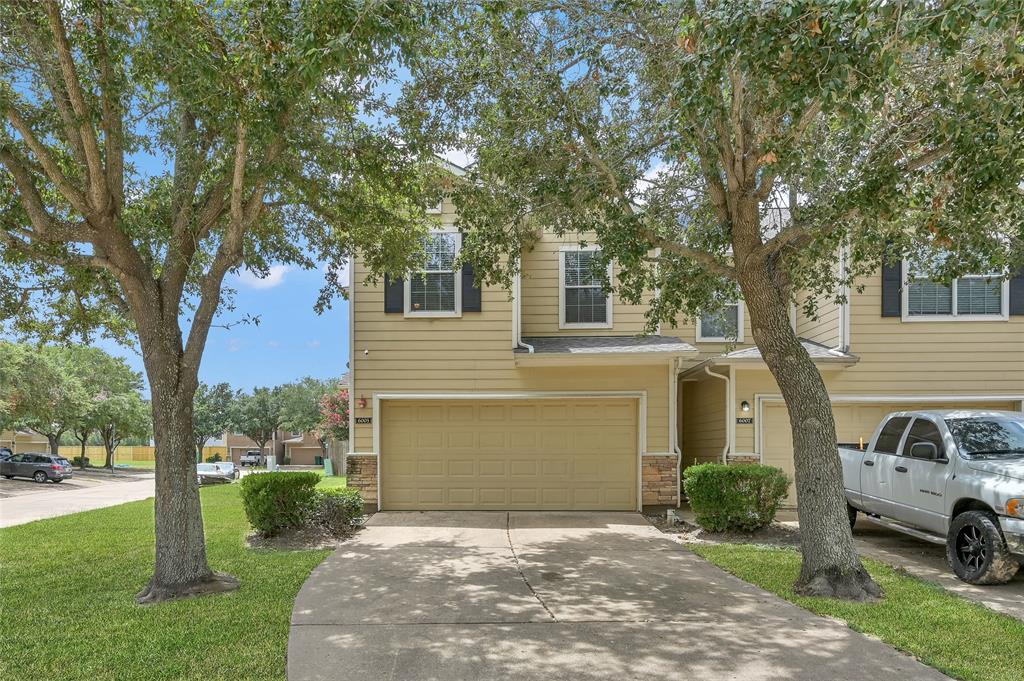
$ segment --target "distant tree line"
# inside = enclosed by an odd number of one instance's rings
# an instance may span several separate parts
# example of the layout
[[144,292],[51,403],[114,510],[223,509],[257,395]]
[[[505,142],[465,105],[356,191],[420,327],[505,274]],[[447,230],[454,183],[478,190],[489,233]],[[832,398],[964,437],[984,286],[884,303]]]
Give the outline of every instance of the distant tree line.
[[83,346],[68,347],[31,345],[0,342],[0,430],[27,430],[46,437],[51,453],[58,453],[61,443],[79,444],[81,453],[77,463],[84,468],[86,464],[86,445],[102,444],[106,452],[104,467],[112,468],[117,447],[126,442],[149,442],[152,431],[150,408],[142,396],[143,381],[141,375],[130,368],[122,358],[115,357],[98,348]]
[[210,385],[201,383],[195,397],[193,410],[194,432],[197,460],[201,460],[203,448],[208,441],[228,432],[235,432],[247,436],[261,450],[273,439],[274,433],[281,429],[312,434],[320,445],[323,457],[327,459],[330,442],[344,442],[349,438],[348,419],[348,387],[339,379],[320,379],[306,377],[297,381],[274,387],[258,387],[247,393],[232,389],[226,382]]

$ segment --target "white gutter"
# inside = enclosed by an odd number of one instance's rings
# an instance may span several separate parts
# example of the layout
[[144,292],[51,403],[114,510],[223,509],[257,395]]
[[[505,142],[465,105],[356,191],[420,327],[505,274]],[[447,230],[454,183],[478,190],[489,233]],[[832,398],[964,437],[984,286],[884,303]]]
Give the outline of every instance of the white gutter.
[[521,332],[521,274],[517,271],[513,283],[513,292],[514,302],[512,310],[512,319],[514,343],[514,348],[525,348],[530,354],[534,354],[534,346],[523,342]]
[[711,371],[711,366],[706,364],[704,368],[706,375],[723,380],[725,383],[726,403],[727,401],[725,412],[726,412],[725,437],[726,442],[723,448],[722,455],[722,464],[727,463],[727,457],[730,450],[730,428],[731,424],[729,403],[731,383],[729,377]]

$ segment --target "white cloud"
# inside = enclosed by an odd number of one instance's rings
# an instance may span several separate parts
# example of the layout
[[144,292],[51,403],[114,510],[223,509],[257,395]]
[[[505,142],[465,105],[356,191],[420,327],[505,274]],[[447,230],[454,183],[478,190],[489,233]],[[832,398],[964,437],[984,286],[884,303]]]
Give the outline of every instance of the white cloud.
[[231,338],[227,340],[227,344],[228,352],[234,353],[239,351],[242,346],[242,341],[237,338]]
[[249,269],[242,270],[238,275],[239,282],[252,288],[261,289],[267,289],[276,287],[284,282],[285,275],[290,269],[289,265],[270,265],[267,276],[262,278],[259,277]]
[[319,348],[321,346],[321,342],[318,338],[310,341],[309,340],[306,344],[307,347],[313,349]]
[[266,345],[271,348],[279,348],[281,344],[280,341],[276,340],[270,340],[266,342]]

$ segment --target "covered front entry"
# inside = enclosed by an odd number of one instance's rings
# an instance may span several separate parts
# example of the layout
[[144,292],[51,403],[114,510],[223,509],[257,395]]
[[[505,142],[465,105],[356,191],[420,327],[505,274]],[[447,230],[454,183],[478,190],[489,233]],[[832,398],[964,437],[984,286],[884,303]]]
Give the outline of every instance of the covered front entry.
[[387,510],[638,510],[639,403],[635,398],[557,398],[531,397],[518,399],[382,400],[380,411],[380,476],[381,508]]
[[[892,412],[937,409],[976,409],[1019,410],[1019,401],[1009,400],[929,402],[858,402],[844,403],[839,395],[833,405],[838,442],[850,445],[857,445],[862,441],[867,446],[874,431],[885,415]],[[792,480],[794,475],[793,448],[790,423],[785,405],[781,400],[766,400],[763,405],[762,434],[761,450],[763,463],[782,468]],[[790,503],[796,501],[791,485]]]

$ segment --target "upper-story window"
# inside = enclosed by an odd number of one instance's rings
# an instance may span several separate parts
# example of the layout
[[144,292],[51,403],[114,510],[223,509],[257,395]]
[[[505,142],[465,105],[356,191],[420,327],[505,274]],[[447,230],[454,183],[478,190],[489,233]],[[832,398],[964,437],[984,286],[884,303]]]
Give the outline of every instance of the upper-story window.
[[[560,311],[559,328],[612,328],[612,298],[603,290],[602,279],[598,272],[600,251],[594,247],[567,247],[560,251]],[[608,264],[608,276],[611,277],[611,265]]]
[[911,264],[905,269],[909,273],[903,296],[903,319],[913,321],[943,320],[956,321],[1005,320],[1009,318],[1009,281],[1000,273],[962,276],[947,284],[930,280],[927,275],[915,270]]
[[438,232],[430,233],[425,239],[424,244],[426,258],[424,268],[410,273],[405,288],[405,316],[446,317],[461,316],[461,270],[456,267],[456,260],[461,244],[461,235],[456,232]]
[[743,307],[741,302],[737,301],[725,305],[715,312],[703,314],[697,319],[697,340],[711,342],[743,342]]

